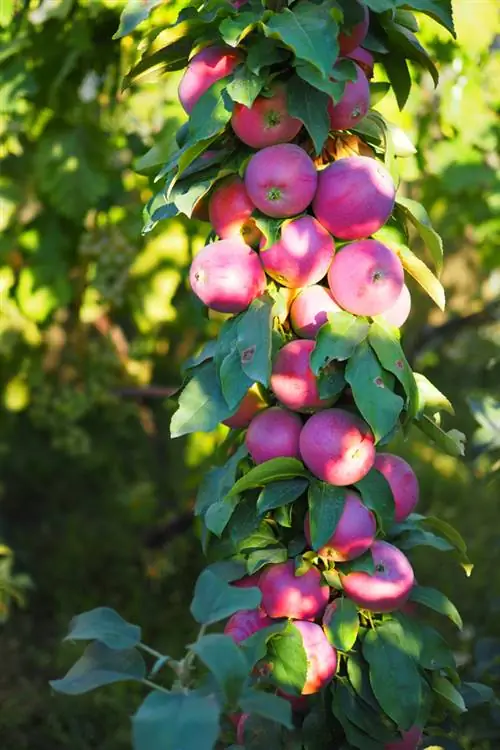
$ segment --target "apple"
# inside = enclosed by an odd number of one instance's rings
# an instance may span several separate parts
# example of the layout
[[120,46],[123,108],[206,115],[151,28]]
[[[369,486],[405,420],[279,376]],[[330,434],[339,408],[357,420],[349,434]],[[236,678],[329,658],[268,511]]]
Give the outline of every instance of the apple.
[[409,464],[402,457],[388,453],[377,453],[375,460],[374,466],[385,478],[388,482],[394,498],[395,506],[395,521],[399,523],[406,519],[414,510],[419,500],[419,485],[415,473]]
[[255,385],[250,388],[233,415],[227,419],[223,421],[223,424],[233,429],[242,429],[248,426],[256,414],[263,409],[267,408],[268,404],[263,398],[257,385]]
[[257,149],[291,141],[298,134],[302,127],[302,121],[293,117],[288,113],[287,102],[287,92],[284,84],[276,84],[273,89],[270,96],[258,96],[250,108],[240,103],[235,104],[231,122],[232,128],[239,139],[248,146]]
[[318,331],[327,321],[328,313],[333,313],[340,312],[341,309],[334,300],[330,290],[320,285],[314,285],[304,288],[299,292],[292,303],[290,310],[290,321],[294,331],[299,336],[308,339],[314,339]]
[[399,296],[391,307],[381,314],[381,317],[389,324],[399,328],[404,324],[409,316],[411,309],[411,298],[410,293],[406,284],[403,284],[401,292]]
[[321,399],[319,395],[317,380],[310,366],[310,357],[315,345],[314,341],[302,339],[290,341],[279,350],[274,362],[270,381],[271,387],[277,399],[285,406],[294,411],[307,411],[324,407],[331,405],[333,399]]
[[413,726],[409,731],[401,731],[401,739],[384,745],[384,750],[416,750],[420,747],[423,736],[421,728],[417,726]]
[[351,485],[363,478],[372,467],[375,459],[374,437],[368,425],[359,417],[343,409],[335,408],[319,412],[311,416],[303,427],[300,437],[300,450],[303,461],[313,474],[322,480],[336,486]]
[[178,94],[181,105],[188,114],[192,111],[196,103],[200,98],[215,82],[230,75],[242,59],[241,54],[236,50],[230,47],[218,46],[213,46],[205,48],[191,58],[179,84]]
[[261,575],[259,586],[262,593],[262,607],[271,618],[280,618],[284,617],[302,620],[312,620],[322,615],[328,601],[330,593],[328,586],[321,585],[321,576],[317,568],[311,568],[303,576],[296,576],[294,562],[290,559],[289,561],[268,566]]
[[275,406],[267,409],[259,414],[253,419],[248,428],[245,441],[249,452],[254,462],[260,464],[273,458],[284,457],[293,457],[300,460],[299,439],[303,424],[301,418],[296,414],[283,408]]
[[368,79],[361,67],[355,64],[356,72],[356,79],[346,83],[343,95],[336,104],[332,99],[328,106],[328,112],[330,119],[330,126],[332,130],[340,130],[351,129],[364,118],[368,111],[370,104],[370,88]]
[[395,186],[391,175],[379,160],[366,156],[353,156],[339,159],[320,171],[317,189],[313,202],[313,212],[322,225],[334,236],[342,239],[349,240],[366,238],[377,231],[384,225],[391,214],[395,203]]
[[284,286],[291,288],[298,288],[314,284],[325,276],[331,264],[335,250],[335,245],[331,236],[313,216],[306,215],[286,222],[282,226],[280,239],[269,248],[260,252],[261,261],[267,274]]
[[[372,546],[376,532],[376,521],[373,513],[363,504],[359,495],[353,491],[346,492],[344,509],[334,533],[325,545],[318,550],[319,556],[338,562],[351,560],[365,553]],[[308,512],[305,521],[305,534],[307,542],[311,547],[310,520]]]
[[301,695],[310,695],[318,692],[330,682],[334,676],[337,668],[337,652],[331,645],[321,627],[315,623],[304,621],[295,621],[294,625],[300,632],[307,659],[307,666],[306,681],[301,691]]
[[216,311],[226,313],[237,313],[246,309],[256,297],[264,292],[266,284],[265,274],[258,254],[241,240],[232,238],[212,243],[203,248],[195,257],[190,267],[190,283],[193,291],[205,305]]
[[245,185],[250,199],[259,210],[269,216],[279,218],[289,217],[304,211],[311,202],[316,191],[318,178],[315,166],[312,160],[304,150],[295,144],[278,144],[261,150],[251,157],[245,172]]
[[245,640],[258,631],[273,624],[272,620],[268,617],[262,609],[254,609],[252,610],[241,610],[232,615],[229,619],[224,629],[224,633],[232,638],[236,643],[240,643]]
[[328,283],[333,296],[338,305],[354,315],[375,316],[385,312],[394,305],[401,293],[404,283],[404,270],[400,259],[389,247],[375,240],[367,239],[348,244],[337,253],[328,272]]
[[398,548],[387,542],[377,540],[373,543],[371,550],[376,571],[372,574],[365,572],[352,572],[342,577],[342,582],[345,594],[350,598],[361,608],[379,613],[390,612],[401,608],[407,600],[414,584],[414,573],[411,565],[406,556]]
[[346,56],[363,42],[367,35],[369,27],[369,13],[368,8],[364,5],[362,5],[354,0],[353,4],[360,6],[361,5],[360,12],[362,15],[362,19],[349,30],[349,32],[345,31],[339,34],[338,40],[340,51],[340,55]]
[[209,201],[209,219],[215,232],[221,239],[240,238],[249,245],[257,245],[262,235],[251,215],[255,208],[248,195],[244,184],[240,177],[235,174],[222,181],[214,190]]
[[369,81],[373,76],[375,60],[372,53],[360,46],[350,52],[345,56],[354,61],[362,69]]

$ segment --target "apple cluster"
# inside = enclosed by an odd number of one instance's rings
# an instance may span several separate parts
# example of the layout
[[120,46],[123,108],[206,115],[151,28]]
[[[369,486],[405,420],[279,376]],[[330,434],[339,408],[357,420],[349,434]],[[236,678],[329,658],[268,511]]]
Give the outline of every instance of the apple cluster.
[[[207,215],[217,238],[197,254],[190,268],[190,288],[210,310],[231,315],[240,313],[265,292],[269,282],[287,291],[288,317],[284,323],[289,339],[274,357],[268,398],[252,387],[234,414],[224,423],[232,429],[245,429],[246,448],[255,465],[283,457],[299,459],[319,481],[347,489],[343,511],[332,538],[316,552],[319,559],[340,563],[351,561],[370,551],[376,572],[352,571],[342,577],[343,594],[365,612],[388,613],[405,606],[415,582],[412,566],[400,549],[378,537],[376,519],[353,486],[375,468],[386,478],[394,498],[396,522],[405,520],[418,503],[419,489],[414,471],[401,457],[376,450],[374,436],[347,393],[331,398],[322,398],[310,361],[319,329],[341,311],[368,318],[379,316],[394,327],[401,327],[409,316],[411,301],[399,255],[374,236],[390,218],[395,204],[395,185],[389,172],[375,157],[356,155],[318,166],[299,142],[303,123],[288,112],[286,81],[273,81],[266,95],[258,96],[250,108],[236,103],[230,123],[236,137],[253,151],[240,174],[234,174],[216,183],[207,200]],[[240,586],[257,586],[263,595],[260,608],[235,613],[224,630],[238,643],[279,620],[291,620],[301,635],[308,665],[302,697],[320,691],[336,674],[338,658],[322,627],[336,611],[338,592],[326,585],[317,566],[297,576],[294,561],[269,565],[257,574],[235,583]],[[343,97],[328,108],[332,132],[353,127],[368,112],[373,59],[360,45],[368,29],[368,10],[365,19],[349,36],[339,37],[341,54],[355,61],[356,79],[347,83]],[[211,46],[194,55],[180,83],[179,98],[186,112],[190,113],[201,95],[216,81],[230,74],[242,60],[239,50]],[[279,221],[279,237],[272,241],[259,229],[258,215]],[[304,536],[311,549],[309,514],[304,518]],[[288,695],[296,710],[300,710],[300,699]]]

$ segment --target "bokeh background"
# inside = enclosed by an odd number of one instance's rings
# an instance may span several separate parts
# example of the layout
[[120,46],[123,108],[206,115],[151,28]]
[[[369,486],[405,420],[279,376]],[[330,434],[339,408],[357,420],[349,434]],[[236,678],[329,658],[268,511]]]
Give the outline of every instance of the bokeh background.
[[[79,649],[60,642],[72,615],[105,603],[142,626],[145,642],[176,657],[193,632],[188,610],[193,583],[203,563],[191,510],[197,485],[222,434],[198,435],[172,442],[167,428],[174,404],[166,397],[180,382],[180,363],[215,331],[194,303],[186,284],[186,269],[209,226],[177,219],[162,223],[142,238],[142,206],[151,195],[151,176],[163,160],[184,117],[175,99],[178,74],[147,78],[122,93],[120,81],[135,60],[140,36],[113,41],[123,3],[118,0],[25,0],[23,12],[11,15],[16,2],[1,0],[0,5],[0,573],[0,732],[2,750],[124,750],[130,747],[128,716],[139,702],[140,689],[117,685],[77,699],[52,694],[47,681],[66,671]],[[460,636],[450,630],[465,677],[500,684],[500,404],[500,168],[499,147],[500,62],[497,0],[454,0],[458,45],[431,21],[421,17],[421,38],[432,51],[441,73],[441,86],[434,92],[429,76],[413,71],[416,85],[403,115],[389,95],[377,106],[388,119],[404,128],[417,147],[417,155],[400,161],[406,194],[424,202],[445,242],[446,258],[443,278],[449,301],[443,315],[412,285],[414,311],[403,338],[414,368],[425,374],[453,400],[457,416],[445,422],[470,436],[465,460],[446,457],[416,435],[392,448],[415,463],[421,482],[421,509],[453,522],[467,540],[475,569],[469,579],[454,559],[428,548],[413,556],[419,581],[442,589],[458,604],[467,625]],[[500,714],[482,708],[465,718],[457,735],[465,749],[490,750],[500,747]],[[152,31],[176,16],[175,1],[160,7],[139,31]]]

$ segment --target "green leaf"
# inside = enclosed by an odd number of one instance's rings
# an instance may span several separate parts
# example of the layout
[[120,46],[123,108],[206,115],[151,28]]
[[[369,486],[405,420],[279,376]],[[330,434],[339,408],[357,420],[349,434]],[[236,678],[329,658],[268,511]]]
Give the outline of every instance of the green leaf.
[[223,396],[232,413],[235,411],[254,383],[243,371],[241,356],[235,347],[224,359],[219,369],[219,378]]
[[316,375],[333,360],[343,361],[350,358],[358,345],[366,338],[370,329],[370,324],[364,319],[346,312],[328,313],[328,320],[320,329],[317,335],[316,345],[311,355],[310,362],[313,371]]
[[368,337],[370,343],[384,369],[392,373],[403,386],[407,399],[406,403],[409,416],[413,417],[417,412],[418,406],[418,390],[413,372],[405,356],[397,334],[394,329],[383,321],[377,319],[371,327]]
[[494,704],[496,700],[495,694],[492,688],[484,684],[475,682],[463,682],[461,686],[461,694],[468,709],[487,703]]
[[370,346],[366,342],[362,342],[357,348],[349,360],[345,372],[345,378],[351,387],[355,403],[364,418],[371,428],[377,443],[393,429],[397,423],[404,404],[403,399],[388,388],[387,376]]
[[303,61],[296,61],[295,66],[295,70],[298,76],[316,89],[323,92],[336,101],[340,101],[345,89],[345,81],[341,80],[334,80],[330,77],[324,78],[318,69],[311,64]]
[[149,694],[132,719],[133,731],[133,745],[136,750],[175,750],[181,748],[195,748],[199,750],[213,750],[220,730],[219,723],[220,708],[214,695],[200,695],[193,691],[166,694],[153,691]]
[[341,597],[334,600],[333,616],[323,619],[323,628],[332,646],[344,652],[350,651],[354,645],[358,636],[360,626],[358,612],[356,605],[349,599],[345,597]]
[[266,67],[282,61],[289,57],[290,53],[282,48],[276,40],[259,36],[249,42],[247,48],[246,66],[255,74],[259,74],[263,67]]
[[273,636],[268,642],[266,661],[268,665],[270,677],[285,691],[300,694],[305,684],[307,673],[307,657],[300,631],[290,622],[283,631]]
[[373,691],[383,710],[401,729],[408,730],[417,722],[422,698],[422,680],[415,661],[403,651],[394,645],[381,628],[367,632],[363,642],[363,654],[370,666],[370,680]]
[[420,524],[429,529],[440,536],[452,545],[454,549],[458,552],[464,566],[469,566],[471,571],[473,566],[471,564],[467,552],[467,546],[461,535],[452,525],[441,519],[431,516],[421,518]]
[[271,352],[273,315],[272,313],[274,302],[267,293],[253,301],[248,309],[239,320],[237,328],[237,346],[241,359],[241,366],[245,374],[254,382],[260,383],[266,387],[269,383],[272,363]]
[[463,713],[467,711],[467,707],[461,694],[448,679],[438,674],[434,673],[432,677],[432,689],[445,703],[454,713]]
[[232,100],[227,92],[226,87],[228,83],[226,79],[221,79],[212,85],[200,98],[196,103],[190,115],[189,127],[190,141],[196,143],[200,141],[208,139],[220,133],[225,127],[231,118],[234,105]]
[[376,82],[374,83],[370,83],[370,106],[373,107],[381,101],[386,95],[390,89],[390,84],[386,82]]
[[391,51],[388,55],[384,55],[382,62],[387,74],[390,83],[394,91],[399,108],[401,111],[405,106],[411,90],[411,78],[407,63],[403,54],[399,55],[395,52]]
[[241,40],[250,33],[254,27],[263,16],[264,10],[261,6],[260,8],[247,11],[238,11],[237,15],[226,18],[222,21],[219,27],[220,33],[223,39],[229,46],[236,47],[240,44]]
[[271,482],[299,477],[304,477],[309,478],[309,474],[302,463],[298,460],[294,458],[274,458],[256,466],[238,480],[229,493],[229,497],[255,487],[263,487]]
[[422,46],[415,35],[408,29],[389,19],[382,22],[390,43],[392,49],[400,50],[406,58],[413,60],[421,66],[429,71],[436,87],[439,81],[439,74],[433,61],[427,52]]
[[386,11],[395,9],[400,3],[399,0],[364,0],[364,4],[374,12],[377,13],[382,13]]
[[326,544],[334,534],[343,512],[346,498],[346,490],[342,487],[336,487],[318,480],[313,480],[310,485],[308,495],[309,516],[311,540],[311,545],[314,550],[318,550]]
[[375,572],[375,565],[371,549],[368,550],[368,551],[352,560],[336,564],[336,570],[343,575],[346,575],[353,572],[363,572],[373,576]]
[[414,657],[423,668],[433,671],[441,669],[456,670],[456,664],[452,649],[435,629],[413,617],[407,617],[396,611],[392,616],[396,619],[383,624],[391,627],[395,636],[395,643],[409,645],[408,653],[413,653]]
[[424,414],[415,424],[425,434],[440,448],[450,455],[456,457],[465,456],[465,435],[457,430],[453,430],[446,432],[439,427],[434,421]]
[[288,556],[287,549],[282,545],[276,542],[273,546],[267,547],[263,549],[257,549],[250,552],[247,558],[247,571],[250,576],[268,565],[273,564],[279,564],[287,561]]
[[455,37],[456,36],[453,21],[452,0],[411,0],[411,8],[421,12],[429,16],[439,23],[445,28]]
[[249,670],[247,661],[242,650],[238,647],[231,637],[221,634],[208,634],[199,639],[189,647],[189,650],[196,654],[213,675],[220,686],[228,702],[232,704],[239,700],[244,684],[247,679]]
[[453,546],[448,542],[432,533],[419,528],[415,528],[411,530],[403,532],[402,536],[398,538],[398,545],[401,550],[408,550],[420,546],[427,546],[442,551],[449,551],[453,550]]
[[334,715],[340,723],[344,731],[348,743],[348,747],[359,748],[363,750],[380,750],[381,746],[380,742],[373,739],[349,719],[346,713],[344,702],[343,695],[347,689],[341,683],[336,686],[333,694],[332,711]]
[[162,3],[164,0],[128,0],[127,4],[121,14],[119,28],[112,38],[119,39],[130,34],[141,22],[147,19],[153,9]]
[[347,672],[350,683],[357,694],[365,703],[376,711],[380,713],[380,707],[375,697],[370,683],[369,674],[369,666],[359,653],[355,652],[349,654],[347,661]]
[[259,606],[261,601],[261,594],[258,588],[240,588],[228,585],[212,571],[208,569],[201,573],[196,583],[194,596],[190,609],[191,613],[196,621],[201,624],[209,625],[224,619],[242,609],[253,609]]
[[70,695],[79,695],[90,691],[102,686],[122,681],[141,680],[145,678],[146,670],[144,661],[140,653],[136,649],[118,650],[110,648],[97,640],[88,645],[82,656],[67,673],[64,678],[50,682],[51,687],[58,692]]
[[278,633],[281,633],[288,624],[286,620],[276,620],[274,624],[266,627],[254,633],[240,644],[249,666],[252,670],[256,663],[265,658],[267,651],[267,645],[270,639]]
[[222,467],[215,467],[210,470],[204,475],[198,491],[195,507],[195,514],[199,516],[204,516],[212,505],[223,500],[234,484],[237,470],[240,462],[248,453],[245,445],[241,445]]
[[330,127],[330,121],[327,109],[330,99],[329,95],[315,88],[298,76],[292,76],[287,83],[287,93],[288,111],[290,115],[302,121],[314,143],[316,154],[320,154],[327,139]]
[[273,15],[264,27],[266,35],[279,39],[294,52],[296,58],[309,62],[321,72],[324,78],[329,78],[334,63],[338,55],[338,44],[337,40],[338,28],[330,12],[330,5],[327,1],[317,5],[305,0],[301,0],[294,5],[293,12],[287,8]]
[[379,711],[376,712],[360,700],[355,692],[344,682],[336,685],[334,696],[334,709],[337,714],[342,713],[347,720],[360,731],[365,733],[366,737],[370,739],[368,745],[365,739],[363,743],[357,742],[356,746],[361,748],[372,747],[372,741],[374,740],[378,743],[385,743],[395,738],[395,733],[390,730],[385,724]]
[[261,516],[272,510],[278,508],[293,502],[303,494],[307,488],[309,483],[306,478],[298,478],[296,479],[283,480],[269,483],[262,489],[257,500],[257,511]]
[[437,411],[444,411],[454,415],[455,413],[453,406],[446,396],[439,391],[425,376],[419,373],[414,373],[418,391],[418,403],[419,413],[421,414],[427,409],[432,415]]
[[320,371],[318,378],[318,391],[321,399],[331,399],[340,395],[346,386],[344,374],[339,368],[339,366],[332,362]]
[[240,501],[240,497],[236,496],[228,499],[222,499],[212,503],[204,515],[204,523],[206,528],[216,536],[220,537],[225,529]]
[[198,367],[179,396],[178,407],[172,418],[170,426],[171,437],[174,438],[197,431],[206,432],[215,429],[219,423],[228,418],[232,412],[224,399],[213,361],[207,361]]
[[406,220],[414,226],[420,236],[431,256],[435,265],[437,273],[440,274],[443,264],[443,243],[441,237],[433,228],[429,217],[424,207],[416,201],[399,196],[395,203]]
[[409,600],[423,605],[433,610],[448,617],[460,630],[463,626],[462,619],[454,604],[441,592],[433,588],[418,586],[414,586]]
[[422,287],[436,304],[443,312],[445,308],[445,294],[443,286],[437,278],[427,266],[406,246],[400,245],[397,250],[399,256],[404,268]]
[[293,728],[291,704],[285,699],[275,695],[256,690],[252,688],[247,688],[240,698],[239,702],[239,706],[244,713],[260,716],[273,721],[289,729]]
[[14,0],[3,0],[2,4],[0,8],[0,27],[6,27],[10,24],[14,17],[15,9],[16,11]]
[[265,82],[265,78],[261,75],[255,74],[248,69],[246,65],[240,65],[235,72],[231,81],[227,86],[227,91],[232,100],[250,108],[259,94],[260,94]]
[[394,522],[395,507],[394,498],[389,484],[383,475],[373,467],[367,475],[357,482],[354,485],[361,495],[363,504],[375,514],[381,531],[385,534]]
[[109,648],[119,650],[132,648],[138,644],[141,638],[141,628],[124,620],[115,610],[105,607],[99,607],[76,616],[71,620],[68,633],[64,639],[73,641],[80,640],[98,640]]

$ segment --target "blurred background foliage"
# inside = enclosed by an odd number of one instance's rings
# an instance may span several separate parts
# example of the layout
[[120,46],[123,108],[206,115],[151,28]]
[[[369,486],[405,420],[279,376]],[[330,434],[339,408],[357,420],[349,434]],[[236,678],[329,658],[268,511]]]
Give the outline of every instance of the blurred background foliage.
[[[124,2],[114,0],[2,0],[0,11],[0,415],[0,730],[3,750],[91,750],[124,750],[130,747],[128,715],[137,703],[136,690],[118,686],[75,700],[51,694],[47,682],[73,661],[72,647],[59,642],[74,613],[106,603],[143,627],[145,641],[177,657],[192,632],[188,609],[193,582],[203,563],[190,511],[196,487],[221,435],[199,435],[171,443],[167,429],[172,407],[166,396],[180,384],[180,363],[214,332],[187,289],[185,277],[192,253],[202,245],[209,226],[175,219],[140,237],[142,205],[151,195],[148,168],[161,162],[183,117],[176,100],[177,73],[157,80],[153,76],[122,92],[121,80],[136,58],[141,35],[112,42]],[[500,293],[499,26],[496,0],[454,0],[458,45],[429,20],[421,19],[421,39],[432,51],[442,75],[437,93],[428,76],[414,70],[415,86],[404,114],[389,96],[377,106],[389,120],[403,127],[419,150],[400,164],[405,193],[424,202],[444,240],[447,257],[443,278],[448,294],[448,311],[442,315],[413,287],[414,312],[403,337],[412,363],[452,399],[457,415],[446,423],[472,436],[465,461],[442,455],[417,436],[392,447],[415,463],[422,484],[421,509],[453,522],[468,541],[475,569],[469,580],[455,561],[429,549],[414,555],[419,581],[445,590],[460,607],[467,626],[459,638],[451,632],[466,677],[500,683],[499,461],[500,455]],[[483,711],[466,718],[457,736],[469,750],[492,750],[500,745],[500,718]],[[139,31],[156,30],[176,16],[175,1],[159,7]]]

